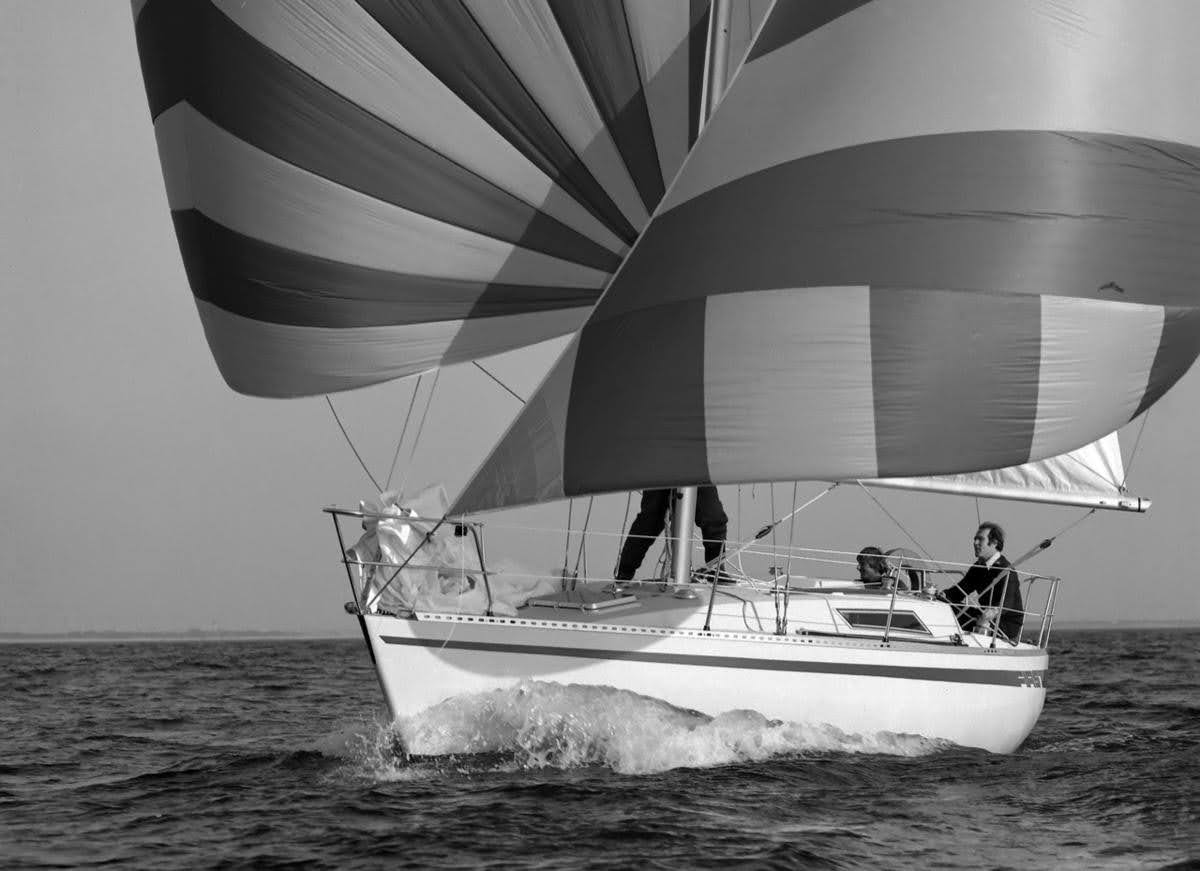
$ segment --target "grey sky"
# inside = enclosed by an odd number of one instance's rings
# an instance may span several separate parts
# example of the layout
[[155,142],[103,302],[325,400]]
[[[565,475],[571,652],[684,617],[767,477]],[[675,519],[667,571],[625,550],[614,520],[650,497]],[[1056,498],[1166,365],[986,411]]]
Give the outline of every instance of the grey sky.
[[[4,407],[0,419],[0,631],[42,632],[87,629],[262,628],[333,632],[354,631],[340,607],[348,592],[324,504],[352,505],[372,491],[321,399],[278,401],[242,398],[225,387],[208,352],[175,245],[136,56],[129,5],[121,0],[5,0],[0,6],[0,271],[7,308],[0,322],[0,365]],[[1131,490],[1156,500],[1149,516],[1097,515],[1069,534],[1034,565],[1066,579],[1057,613],[1065,620],[1200,620],[1200,592],[1187,560],[1199,532],[1195,430],[1200,411],[1200,376],[1193,370],[1153,411],[1130,476]],[[442,481],[453,495],[511,419],[517,403],[470,365],[444,371],[413,468],[399,472],[413,485]],[[841,550],[910,542],[863,494],[839,490],[799,518],[796,543]],[[976,512],[974,500],[883,492],[878,497],[918,539],[940,557],[967,561]],[[407,381],[334,398],[372,470],[385,477],[413,385]],[[516,526],[564,527],[567,509],[561,505],[491,517],[488,547],[540,572],[562,565],[564,534],[546,533],[537,547]],[[1014,555],[1078,518],[1084,512],[985,501],[981,513],[1008,526]],[[626,498],[600,499],[589,526],[588,567],[593,575],[611,570]],[[518,391],[528,395],[553,357],[555,343],[487,362]],[[742,526],[748,533],[769,513],[769,488],[742,489]],[[736,532],[737,488],[721,488]],[[778,514],[791,502],[791,484],[775,487]],[[580,502],[573,516],[578,527],[587,503]],[[1130,448],[1138,427],[1123,434]]]

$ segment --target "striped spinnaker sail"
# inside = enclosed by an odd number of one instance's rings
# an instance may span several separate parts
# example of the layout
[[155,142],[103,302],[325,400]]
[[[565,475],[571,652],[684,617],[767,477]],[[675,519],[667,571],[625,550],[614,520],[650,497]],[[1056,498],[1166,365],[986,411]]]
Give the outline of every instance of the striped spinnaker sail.
[[[137,42],[177,237],[209,345],[227,382],[242,393],[273,396],[305,395],[356,387],[541,341],[577,329],[655,209],[696,137],[708,3],[697,0],[133,0]],[[742,0],[732,23],[743,56],[766,2]]]
[[889,0],[774,4],[749,55],[656,214],[585,325],[454,507],[475,510],[603,491],[701,482],[906,477],[1004,468],[1070,451],[1122,425],[1157,400],[1193,362],[1199,349],[1200,117],[1193,109],[1200,58],[1190,47],[1200,33],[1200,6],[1187,0]]

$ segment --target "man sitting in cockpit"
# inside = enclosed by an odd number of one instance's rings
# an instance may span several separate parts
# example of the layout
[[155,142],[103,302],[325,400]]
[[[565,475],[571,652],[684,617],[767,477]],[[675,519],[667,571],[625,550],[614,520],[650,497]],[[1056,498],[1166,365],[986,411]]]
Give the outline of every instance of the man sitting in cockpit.
[[881,549],[874,546],[866,546],[857,554],[857,563],[860,581],[862,581],[864,588],[870,590],[882,590],[888,587],[888,565]]

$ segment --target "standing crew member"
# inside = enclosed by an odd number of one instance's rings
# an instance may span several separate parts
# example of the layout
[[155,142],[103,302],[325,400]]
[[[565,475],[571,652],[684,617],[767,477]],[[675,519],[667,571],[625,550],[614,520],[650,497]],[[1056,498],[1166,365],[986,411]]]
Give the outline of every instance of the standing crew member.
[[[649,489],[642,492],[640,508],[622,547],[615,576],[617,580],[632,580],[654,540],[664,530],[668,511],[675,490],[667,489]],[[724,547],[728,520],[715,486],[704,485],[697,488],[695,522],[702,532],[705,562],[710,563],[719,558]]]

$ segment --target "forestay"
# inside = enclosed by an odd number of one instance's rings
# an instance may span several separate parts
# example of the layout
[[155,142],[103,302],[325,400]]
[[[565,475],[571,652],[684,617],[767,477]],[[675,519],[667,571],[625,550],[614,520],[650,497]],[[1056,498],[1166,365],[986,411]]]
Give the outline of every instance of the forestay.
[[[332,0],[133,0],[137,42],[177,237],[206,336],[224,378],[239,392],[269,396],[307,395],[352,388],[533,343],[577,329],[663,196],[696,136],[708,7],[699,0]],[[742,2],[732,28],[743,55],[766,3]]]
[[908,477],[1005,468],[1067,452],[1116,429],[1154,403],[1189,367],[1200,349],[1196,290],[1200,261],[1200,117],[1192,110],[1200,58],[1190,47],[1200,32],[1200,7],[1188,0],[1046,2],[999,0],[828,2],[773,5],[751,51],[653,218],[591,316],[453,508],[472,511],[595,492],[703,482]]

